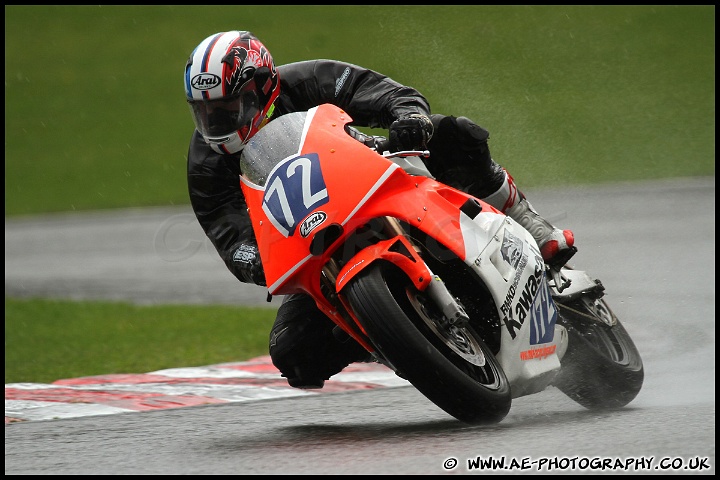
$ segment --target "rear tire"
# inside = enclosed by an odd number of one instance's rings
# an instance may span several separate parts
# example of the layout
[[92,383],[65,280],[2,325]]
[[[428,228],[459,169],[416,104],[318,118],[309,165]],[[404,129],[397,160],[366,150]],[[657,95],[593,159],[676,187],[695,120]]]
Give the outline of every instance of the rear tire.
[[499,363],[486,343],[470,326],[458,327],[439,321],[442,317],[434,306],[412,284],[403,273],[389,263],[379,262],[359,274],[348,286],[346,295],[359,320],[376,348],[395,370],[398,375],[406,379],[431,401],[458,420],[471,424],[492,424],[500,422],[508,413],[511,405],[511,395],[509,383]]
[[561,361],[561,370],[552,383],[570,398],[588,409],[607,409],[624,407],[636,397],[642,386],[644,378],[644,369],[641,357],[630,336],[604,300],[583,297],[567,305],[558,304],[560,311],[558,322],[568,330],[568,348]]

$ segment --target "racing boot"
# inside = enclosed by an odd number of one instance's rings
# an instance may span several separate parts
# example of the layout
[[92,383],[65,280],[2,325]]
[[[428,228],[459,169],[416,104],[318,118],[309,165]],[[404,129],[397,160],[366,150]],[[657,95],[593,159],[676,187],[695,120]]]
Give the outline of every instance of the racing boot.
[[574,236],[571,230],[561,230],[555,227],[539,215],[522,193],[517,189],[511,176],[505,171],[505,178],[502,185],[496,192],[482,199],[513,219],[531,233],[538,245],[543,258],[546,264],[552,267],[564,266],[578,250],[574,245]]

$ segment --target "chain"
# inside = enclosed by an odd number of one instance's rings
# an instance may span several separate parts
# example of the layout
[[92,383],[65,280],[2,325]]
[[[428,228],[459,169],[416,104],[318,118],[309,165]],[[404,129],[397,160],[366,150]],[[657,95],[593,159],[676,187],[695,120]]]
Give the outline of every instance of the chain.
[[601,323],[606,324],[606,323],[599,320],[596,316],[585,313],[560,303],[557,303],[558,307],[561,307],[562,309],[566,309],[580,316],[582,316],[590,319],[594,321],[598,321]]

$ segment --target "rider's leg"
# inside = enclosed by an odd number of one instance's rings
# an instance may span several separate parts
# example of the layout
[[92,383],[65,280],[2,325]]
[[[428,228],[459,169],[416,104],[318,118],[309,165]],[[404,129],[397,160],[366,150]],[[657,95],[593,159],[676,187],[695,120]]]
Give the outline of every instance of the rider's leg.
[[522,193],[515,186],[512,176],[504,170],[504,181],[498,190],[482,199],[515,220],[522,226],[531,233],[537,242],[544,260],[551,265],[564,265],[573,255],[576,251],[573,232],[569,230],[561,230],[555,227],[545,219],[541,217]]
[[347,334],[342,335],[333,332],[335,324],[318,309],[314,301],[308,295],[295,294],[286,296],[278,310],[275,322],[271,330],[269,352],[274,365],[288,381],[290,386],[303,389],[322,388],[325,380],[338,373],[353,362],[367,360],[370,354]]
[[444,116],[435,114],[432,118],[435,132],[429,144],[431,156],[426,162],[431,173],[439,180],[461,189],[483,200],[512,218],[532,234],[541,250],[544,259],[549,265],[564,264],[575,252],[573,233],[569,230],[560,230],[541,217],[517,188],[512,177],[498,164],[492,159],[488,144],[489,132],[465,117]]

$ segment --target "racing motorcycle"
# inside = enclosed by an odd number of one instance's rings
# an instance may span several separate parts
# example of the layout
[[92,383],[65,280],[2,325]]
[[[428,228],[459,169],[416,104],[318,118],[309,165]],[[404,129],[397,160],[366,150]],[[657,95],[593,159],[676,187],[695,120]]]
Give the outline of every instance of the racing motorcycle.
[[641,390],[644,374],[642,361],[636,346],[604,298],[604,286],[585,272],[567,266],[550,268],[544,262],[534,238],[514,220],[479,199],[435,180],[421,160],[426,151],[391,152],[383,141],[362,142],[349,114],[329,103],[304,112],[286,114],[270,122],[251,139],[242,152],[240,185],[245,195],[270,295],[308,294],[341,331],[361,344],[376,362],[386,365],[448,414],[467,424],[494,424],[506,417],[515,398],[540,392],[553,385],[587,409],[618,408],[629,404]]

